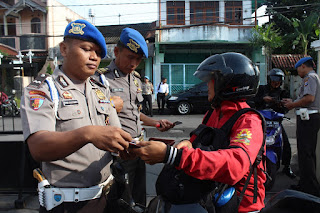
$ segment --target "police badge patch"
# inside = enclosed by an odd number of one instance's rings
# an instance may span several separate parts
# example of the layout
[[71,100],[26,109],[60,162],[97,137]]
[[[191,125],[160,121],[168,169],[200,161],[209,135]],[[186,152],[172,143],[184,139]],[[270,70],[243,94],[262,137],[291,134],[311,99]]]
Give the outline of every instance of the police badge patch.
[[106,97],[102,91],[100,89],[96,89],[95,92],[99,100],[105,100],[106,98]]
[[41,96],[31,96],[30,99],[30,103],[31,107],[33,110],[37,110],[41,107],[43,103],[45,98]]

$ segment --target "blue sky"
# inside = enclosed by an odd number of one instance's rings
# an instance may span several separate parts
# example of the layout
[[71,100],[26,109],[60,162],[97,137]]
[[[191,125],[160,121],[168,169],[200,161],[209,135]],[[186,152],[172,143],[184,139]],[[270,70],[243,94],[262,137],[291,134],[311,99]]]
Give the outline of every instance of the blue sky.
[[[69,8],[76,12],[80,15],[89,20],[91,20],[89,17],[89,11],[91,8],[95,15],[94,23],[98,26],[103,25],[112,25],[127,24],[140,23],[151,22],[157,20],[158,16],[158,0],[137,0],[133,1],[127,0],[119,0],[115,1],[105,0],[92,0],[88,1],[80,0],[56,0],[59,2],[67,6],[70,5],[86,5],[84,6],[69,6]],[[118,17],[120,13],[120,18]]]

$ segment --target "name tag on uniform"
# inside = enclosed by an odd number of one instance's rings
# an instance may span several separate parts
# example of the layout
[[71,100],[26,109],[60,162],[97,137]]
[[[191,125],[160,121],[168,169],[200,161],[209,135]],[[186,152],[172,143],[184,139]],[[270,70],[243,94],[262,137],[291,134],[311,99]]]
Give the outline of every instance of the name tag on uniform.
[[113,88],[112,87],[111,92],[123,92],[125,90],[122,88]]
[[63,106],[76,105],[78,105],[78,100],[64,100],[66,101],[61,101],[63,102]]

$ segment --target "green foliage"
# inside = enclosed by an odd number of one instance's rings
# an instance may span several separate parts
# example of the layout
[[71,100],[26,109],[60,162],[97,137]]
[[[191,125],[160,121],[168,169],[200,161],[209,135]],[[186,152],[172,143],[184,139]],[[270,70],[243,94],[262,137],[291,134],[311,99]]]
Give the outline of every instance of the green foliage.
[[283,44],[282,37],[281,37],[278,29],[274,29],[274,25],[273,23],[266,25],[265,25],[261,27],[257,25],[258,26],[255,26],[253,30],[252,37],[250,40],[253,46],[258,47],[265,46],[271,53],[274,48],[276,48],[281,47]]
[[281,19],[287,24],[292,27],[293,27],[294,31],[290,33],[285,34],[285,38],[293,42],[291,43],[296,46],[296,45],[301,44],[302,49],[304,55],[307,55],[309,42],[312,41],[316,40],[317,38],[316,34],[319,33],[319,28],[320,30],[318,23],[319,19],[319,15],[315,13],[311,13],[310,15],[302,19],[294,18],[289,19],[285,16],[281,14],[279,14],[280,19]]
[[4,52],[5,51],[0,50],[0,53],[4,56],[8,56],[8,53]]
[[49,74],[52,75],[53,71],[50,64],[48,64],[47,68],[47,72],[45,72]]
[[[319,0],[268,0],[267,4],[268,6],[268,14],[270,15],[272,23],[275,23],[275,27],[280,30],[279,31],[283,38],[284,45],[274,50],[275,53],[284,54],[298,54],[305,53],[305,46],[302,42],[303,37],[297,38],[296,34],[296,30],[290,22],[295,22],[296,28],[300,19],[300,23],[304,22],[307,18],[315,14],[319,16],[320,12],[320,7]],[[307,44],[308,54],[312,54],[313,50],[310,46],[310,43],[316,38],[315,40],[319,39],[319,35],[320,31],[316,29],[312,31],[310,37],[308,37],[309,44]],[[304,28],[308,28],[311,26],[302,24]],[[289,21],[284,20],[283,16],[285,16]],[[313,22],[312,24],[317,24],[317,22]],[[298,45],[294,45],[297,43],[298,41]]]

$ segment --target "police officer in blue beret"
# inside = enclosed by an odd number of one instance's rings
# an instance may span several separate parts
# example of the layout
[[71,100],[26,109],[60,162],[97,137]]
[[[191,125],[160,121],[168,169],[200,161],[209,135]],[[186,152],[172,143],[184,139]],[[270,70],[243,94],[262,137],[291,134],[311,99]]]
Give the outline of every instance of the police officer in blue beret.
[[318,74],[313,69],[314,64],[311,57],[304,57],[297,62],[295,66],[298,72],[298,74],[302,79],[299,94],[297,98],[294,102],[289,99],[284,101],[285,105],[289,110],[294,108],[297,116],[297,128],[296,133],[297,139],[298,159],[300,175],[299,184],[291,188],[298,190],[320,197],[320,186],[316,176],[316,168],[317,164],[316,159],[317,133],[319,132],[320,126],[320,82]]
[[25,88],[21,106],[21,113],[24,138],[28,145],[33,158],[41,163],[41,167],[46,180],[39,179],[39,192],[40,212],[104,212],[106,204],[105,196],[102,192],[104,187],[108,187],[112,181],[110,166],[112,159],[111,152],[117,153],[126,152],[129,146],[128,141],[132,141],[131,135],[122,130],[115,108],[111,105],[109,88],[89,76],[94,74],[100,63],[101,58],[105,57],[107,51],[104,38],[97,28],[85,20],[77,20],[72,22],[65,28],[64,41],[60,43],[60,51],[64,59],[62,65],[56,68],[51,76],[41,74],[30,85]]
[[[140,112],[139,105],[143,101],[142,90],[142,84],[140,80],[140,76],[136,74],[135,70],[144,57],[148,57],[148,47],[144,38],[137,30],[130,28],[124,28],[121,33],[119,41],[114,49],[115,58],[107,68],[98,71],[101,73],[100,78],[103,83],[109,86],[112,96],[120,96],[123,100],[123,109],[118,113],[123,130],[129,133],[134,138],[143,140],[140,121],[142,121],[144,125],[156,127],[159,131],[166,131],[174,126],[172,123],[165,119],[155,120],[147,116]],[[144,205],[146,204],[146,178],[145,163],[139,158],[134,158],[136,159],[124,160],[117,159],[129,175],[130,189],[135,202]],[[128,202],[130,201],[130,193],[127,189],[124,193],[120,192],[124,200]],[[116,206],[109,212],[120,212],[121,210]],[[116,204],[116,201],[110,203]],[[115,183],[113,187],[117,187]]]

